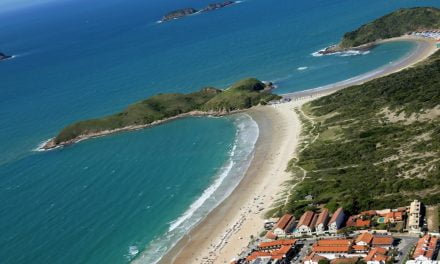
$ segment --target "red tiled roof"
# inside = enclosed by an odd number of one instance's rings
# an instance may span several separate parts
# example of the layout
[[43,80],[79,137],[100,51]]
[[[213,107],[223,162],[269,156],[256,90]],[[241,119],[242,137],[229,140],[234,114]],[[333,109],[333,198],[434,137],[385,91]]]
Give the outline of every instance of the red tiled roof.
[[432,259],[433,256],[437,246],[438,240],[438,238],[429,236],[430,235],[425,235],[424,237],[420,238],[418,242],[412,258],[416,258],[420,256],[423,256],[428,259]]
[[291,220],[293,216],[289,214],[285,214],[285,215],[281,217],[277,223],[276,227],[279,228],[283,229],[284,230],[287,226]]
[[368,249],[368,247],[367,246],[359,245],[354,245],[353,248],[355,251],[367,251]]
[[330,261],[331,264],[349,263],[357,263],[359,259],[359,257],[354,257],[350,258],[336,258]]
[[317,246],[313,246],[312,250],[318,253],[349,253],[350,251],[350,246],[321,246],[315,245]]
[[356,221],[355,225],[357,226],[355,227],[370,227],[371,223],[371,221],[369,220],[363,220],[359,218]]
[[385,215],[386,218],[393,219],[397,221],[401,221],[403,219],[403,215],[402,212],[390,212]]
[[368,254],[365,258],[365,261],[386,261],[388,257],[386,255],[388,251],[386,249],[382,248],[373,248]]
[[311,253],[311,254],[303,258],[304,262],[307,261],[319,262],[319,260],[324,260],[328,259],[324,257],[319,255],[314,252]]
[[291,246],[295,244],[296,244],[297,240],[295,239],[287,239],[285,240],[278,240],[266,242],[262,242],[257,246],[260,248],[278,247],[287,246]]
[[277,239],[277,235],[272,232],[273,231],[269,231],[267,232],[265,237],[269,239],[273,240]]
[[393,244],[394,240],[394,238],[390,236],[374,236],[372,242],[372,244],[377,246],[378,245],[382,245],[391,246]]
[[343,208],[341,207],[342,208],[338,208],[332,216],[330,221],[329,222],[329,223],[333,223],[334,222],[338,219],[339,215],[343,213]]
[[328,209],[326,209],[324,208],[317,219],[316,224],[316,226],[322,224],[323,224],[327,221],[329,216]]
[[352,244],[352,240],[346,239],[321,239],[316,242],[317,245],[322,246],[348,246]]
[[299,227],[304,225],[308,227],[312,227],[312,225],[311,225],[313,221],[312,221],[315,215],[315,213],[311,211],[306,211],[301,217],[298,223],[297,227]]
[[341,253],[346,252],[346,253],[350,252],[352,241],[353,240],[343,239],[321,239],[323,240],[318,240],[313,246],[313,251],[318,252],[326,252]]
[[346,222],[346,226],[349,227],[353,227],[357,224],[356,223],[354,219],[354,216],[350,216]]
[[377,214],[375,210],[367,210],[369,211],[365,211],[361,212],[361,215],[374,216]]
[[365,242],[363,243],[369,244],[371,243],[373,239],[373,235],[367,232],[365,232],[361,234],[356,238],[356,243]]

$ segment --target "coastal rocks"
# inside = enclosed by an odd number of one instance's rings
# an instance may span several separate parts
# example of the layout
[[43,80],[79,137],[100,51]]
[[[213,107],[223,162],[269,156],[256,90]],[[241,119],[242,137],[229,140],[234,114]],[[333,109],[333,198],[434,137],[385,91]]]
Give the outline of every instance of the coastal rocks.
[[338,45],[333,45],[326,48],[317,52],[320,55],[329,55],[337,53],[350,52],[350,51],[359,52],[364,52],[370,50],[376,46],[376,44],[374,43],[370,43],[356,47],[347,48],[343,48]]
[[6,60],[7,59],[12,58],[12,56],[6,55],[5,54],[0,52],[0,62],[2,60]]
[[181,18],[195,13],[198,12],[196,9],[192,8],[185,8],[181,9],[170,12],[163,16],[163,17],[160,22],[164,22],[172,20]]
[[210,4],[206,7],[200,10],[197,10],[193,8],[186,8],[180,9],[170,12],[163,16],[160,22],[165,22],[181,18],[197,13],[207,12],[223,8],[236,3],[235,1],[224,1],[226,2],[214,3]]

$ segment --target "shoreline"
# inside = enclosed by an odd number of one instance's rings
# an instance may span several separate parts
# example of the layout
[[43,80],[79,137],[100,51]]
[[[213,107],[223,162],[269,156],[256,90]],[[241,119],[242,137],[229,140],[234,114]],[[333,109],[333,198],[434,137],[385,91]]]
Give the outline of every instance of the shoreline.
[[255,146],[253,159],[245,175],[239,184],[228,197],[215,208],[160,259],[159,263],[230,263],[247,245],[251,235],[256,236],[262,229],[264,222],[263,213],[271,208],[272,204],[283,190],[283,184],[293,176],[285,171],[288,161],[295,156],[301,129],[301,122],[293,109],[319,97],[330,94],[347,87],[359,84],[403,70],[424,60],[437,50],[435,40],[409,36],[404,36],[381,41],[380,43],[396,41],[411,41],[417,43],[417,47],[407,56],[391,64],[344,81],[308,90],[281,95],[285,98],[290,98],[292,102],[270,106],[259,106],[246,111],[258,124],[260,131],[260,135]]
[[[298,118],[290,118],[298,101],[274,106],[261,106],[253,108],[247,112],[258,124],[260,135],[256,142],[252,161],[242,180],[229,196],[213,210],[187,234],[161,259],[159,263],[212,263],[219,260],[219,251],[225,257],[217,263],[229,262],[229,256],[237,254],[236,250],[247,245],[249,237],[253,230],[261,228],[265,220],[258,216],[265,212],[261,209],[270,206],[279,196],[279,186],[291,178],[290,173],[284,171],[285,165],[293,154],[299,139],[300,125]],[[230,240],[238,242],[232,244]],[[273,195],[267,195],[269,191]],[[269,175],[274,177],[266,177]]]
[[408,55],[389,65],[385,65],[377,69],[351,78],[327,85],[301,91],[283,94],[280,96],[294,100],[310,96],[316,96],[322,93],[331,93],[350,86],[363,84],[368,81],[394,73],[405,69],[406,68],[411,67],[427,58],[435,52],[439,48],[436,48],[436,42],[434,39],[430,39],[407,35],[409,36],[403,36],[382,40],[377,42],[378,45],[390,42],[403,41],[415,42],[418,46]]

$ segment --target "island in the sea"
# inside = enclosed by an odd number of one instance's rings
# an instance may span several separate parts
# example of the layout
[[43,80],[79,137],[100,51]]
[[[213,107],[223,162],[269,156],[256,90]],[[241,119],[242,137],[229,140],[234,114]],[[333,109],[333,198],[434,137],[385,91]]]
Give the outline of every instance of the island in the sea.
[[13,57],[0,52],[0,62],[1,60],[5,60],[11,58]]
[[351,50],[363,51],[368,50],[376,46],[382,40],[422,31],[437,30],[440,26],[440,9],[433,7],[416,7],[412,8],[400,9],[373,21],[364,25],[353,31],[346,33],[339,44],[329,47],[318,52],[319,53],[324,55]]
[[129,106],[122,112],[101,118],[82,121],[77,122],[66,127],[54,138],[48,141],[43,147],[43,149],[50,149],[74,143],[88,138],[106,135],[117,132],[139,129],[158,124],[178,118],[189,116],[220,116],[229,114],[261,104],[265,104],[270,101],[278,99],[281,97],[272,93],[273,83],[265,83],[253,78],[241,80],[224,90],[209,87],[203,88],[199,91],[187,94],[174,93],[166,94],[159,94]]
[[177,19],[200,12],[207,12],[226,7],[235,3],[237,2],[235,1],[224,1],[226,2],[214,3],[210,4],[206,7],[200,10],[199,10],[192,8],[184,8],[172,11],[163,16],[160,22],[166,22],[172,20]]

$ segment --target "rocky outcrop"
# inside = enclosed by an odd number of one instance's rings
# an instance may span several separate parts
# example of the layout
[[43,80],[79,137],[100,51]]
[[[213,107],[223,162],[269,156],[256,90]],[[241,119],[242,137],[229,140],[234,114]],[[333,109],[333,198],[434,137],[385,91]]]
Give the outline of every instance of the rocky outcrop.
[[367,51],[375,47],[376,45],[376,43],[370,43],[356,47],[348,48],[343,48],[339,46],[341,45],[336,45],[330,46],[322,50],[318,51],[319,54],[326,55],[343,52],[352,51],[357,51],[361,52],[363,51]]
[[209,5],[201,10],[202,12],[206,12],[211,11],[225,7],[231,5],[235,3],[234,1],[225,1],[225,2],[209,4]]
[[196,9],[192,8],[185,8],[181,9],[170,12],[163,16],[163,17],[160,22],[164,22],[172,20],[181,18],[195,13],[198,12]]
[[162,17],[161,22],[165,22],[176,19],[182,18],[189,15],[199,12],[207,12],[219,9],[236,3],[236,1],[224,1],[226,2],[214,3],[210,4],[206,7],[202,9],[199,11],[193,8],[186,8],[173,11],[167,14]]
[[0,52],[0,61],[3,60],[5,60],[10,58],[13,56],[5,55],[5,54]]

